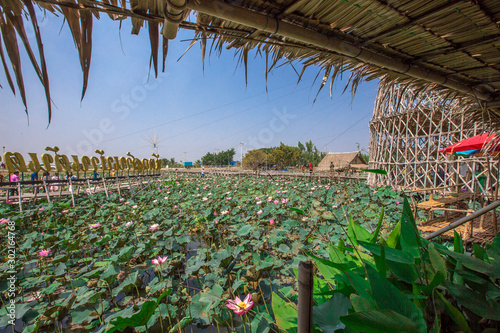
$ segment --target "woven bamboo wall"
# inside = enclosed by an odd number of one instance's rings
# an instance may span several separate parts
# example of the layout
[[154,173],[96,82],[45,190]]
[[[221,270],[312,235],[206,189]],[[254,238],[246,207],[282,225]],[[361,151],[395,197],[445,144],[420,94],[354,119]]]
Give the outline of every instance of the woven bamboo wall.
[[[488,159],[484,157],[463,157],[440,153],[439,150],[459,141],[478,134],[489,128],[483,123],[476,123],[471,127],[466,115],[472,110],[463,107],[463,103],[458,100],[448,100],[437,92],[417,91],[398,85],[380,83],[379,89],[370,126],[371,137],[370,144],[370,168],[385,169],[389,176],[369,175],[369,184],[390,185],[406,188],[432,188],[463,184],[468,191],[479,191],[483,192],[472,172],[474,170],[479,173],[476,178],[486,177],[484,190],[490,190],[495,185],[498,173],[497,158],[490,158],[491,178],[488,171]],[[455,192],[457,187],[448,189]]]

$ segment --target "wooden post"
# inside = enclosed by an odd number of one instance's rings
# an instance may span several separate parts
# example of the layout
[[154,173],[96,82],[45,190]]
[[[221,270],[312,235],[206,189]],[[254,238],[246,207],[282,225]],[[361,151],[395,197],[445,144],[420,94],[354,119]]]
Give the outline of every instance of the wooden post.
[[117,188],[119,196],[121,196],[121,192],[120,187],[121,182],[120,179],[117,178],[116,180],[117,184]]
[[102,178],[105,192],[107,198],[108,197],[109,197],[107,188],[105,180],[105,179],[104,175]]
[[21,213],[23,211],[22,206],[22,188],[20,183],[18,183],[17,185],[18,191],[18,193],[19,207]]
[[312,290],[313,288],[313,265],[311,261],[302,261],[299,263],[298,282],[298,333],[308,333],[312,332],[312,318],[313,296]]
[[49,190],[49,188],[46,183],[44,179],[43,181],[43,185],[47,198],[48,202],[51,202]]
[[68,177],[69,186],[70,194],[71,192],[72,204],[74,208],[75,206],[74,192],[74,189],[72,184],[71,177]]
[[89,195],[93,193],[90,182],[90,179],[87,179],[87,183],[89,188]]

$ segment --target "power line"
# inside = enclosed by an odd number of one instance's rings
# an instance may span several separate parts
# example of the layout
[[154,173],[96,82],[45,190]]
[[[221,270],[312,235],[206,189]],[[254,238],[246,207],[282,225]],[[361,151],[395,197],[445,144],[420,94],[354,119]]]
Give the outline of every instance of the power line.
[[[222,108],[235,104],[257,97],[268,93],[267,91],[262,93],[258,94],[241,99],[228,103],[209,109],[202,111],[189,115],[182,117],[160,124],[140,130],[122,135],[122,136],[115,137],[110,139],[104,140],[100,143],[102,143],[119,139],[134,135],[145,131],[150,130],[167,125],[199,115],[205,113],[213,111]],[[293,84],[288,84],[271,91],[277,91],[295,84],[296,83],[291,83]]]

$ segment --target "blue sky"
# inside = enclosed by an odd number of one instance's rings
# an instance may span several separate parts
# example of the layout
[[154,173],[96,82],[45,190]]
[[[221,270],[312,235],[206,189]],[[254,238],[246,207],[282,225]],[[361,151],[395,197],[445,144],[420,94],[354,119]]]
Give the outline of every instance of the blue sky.
[[[150,156],[152,149],[145,139],[153,133],[160,137],[159,150],[161,156],[183,161],[185,152],[188,161],[195,161],[207,152],[235,148],[237,152],[236,159],[240,158],[240,142],[244,143],[244,152],[250,149],[275,146],[281,142],[291,145],[311,140],[323,151],[339,152],[356,150],[358,145],[367,150],[369,142],[368,124],[372,114],[378,81],[361,82],[351,108],[350,92],[342,94],[348,74],[336,82],[332,99],[329,94],[329,87],[325,87],[313,105],[321,77],[312,85],[319,69],[311,66],[306,70],[301,83],[297,84],[298,75],[290,65],[282,66],[269,73],[266,94],[265,59],[252,53],[248,63],[248,85],[245,84],[244,66],[239,66],[233,50],[224,50],[221,56],[213,55],[206,58],[204,71],[202,66],[200,45],[196,44],[180,59],[194,35],[192,31],[180,31],[176,40],[170,42],[165,71],[156,80],[152,72],[149,76],[150,49],[147,28],[143,28],[138,36],[130,34],[130,22],[125,20],[120,32],[118,23],[103,15],[100,20],[94,20],[93,49],[88,88],[84,100],[80,102],[83,77],[76,50],[67,24],[62,27],[62,19],[49,14],[45,18],[41,12],[39,18],[49,74],[52,99],[54,103],[52,122],[48,128],[47,110],[43,88],[24,53],[22,59],[29,111],[29,125],[25,114],[21,98],[12,94],[4,74],[0,70],[0,108],[4,120],[0,122],[1,144],[8,151],[18,151],[27,157],[27,153],[34,152],[42,153],[45,146],[59,146],[63,154],[92,154],[95,149],[103,149],[107,155],[124,156],[128,150],[140,158]],[[31,33],[30,40],[34,48],[37,42]],[[295,64],[296,70],[301,70],[300,64]]]

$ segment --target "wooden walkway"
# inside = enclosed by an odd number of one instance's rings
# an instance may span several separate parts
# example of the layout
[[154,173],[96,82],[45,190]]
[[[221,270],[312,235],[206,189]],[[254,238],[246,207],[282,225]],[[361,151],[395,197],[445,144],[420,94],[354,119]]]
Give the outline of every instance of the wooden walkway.
[[[454,236],[454,230],[460,235],[465,243],[476,243],[482,245],[493,240],[496,235],[494,231],[493,216],[491,212],[484,215],[484,219],[479,217],[456,228],[442,234],[442,237],[452,241]],[[435,218],[417,226],[420,231],[426,233],[431,233],[449,225],[451,223],[466,216],[467,213],[451,212],[446,219],[444,215],[435,217]]]
[[126,191],[134,195],[153,185],[158,181],[164,177],[159,174],[153,175],[109,177],[95,179],[79,179],[71,181],[65,180],[55,180],[31,182],[32,181],[22,181],[16,184],[8,183],[0,183],[0,202],[5,202],[19,206],[21,212],[24,204],[31,201],[44,200],[51,201],[70,197],[75,207],[75,197],[83,194],[88,195],[92,195],[96,193],[105,192],[107,197],[112,192],[116,192],[119,194]]

